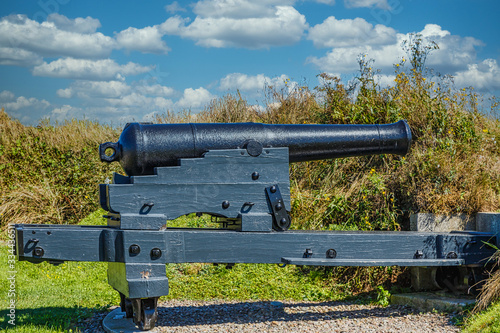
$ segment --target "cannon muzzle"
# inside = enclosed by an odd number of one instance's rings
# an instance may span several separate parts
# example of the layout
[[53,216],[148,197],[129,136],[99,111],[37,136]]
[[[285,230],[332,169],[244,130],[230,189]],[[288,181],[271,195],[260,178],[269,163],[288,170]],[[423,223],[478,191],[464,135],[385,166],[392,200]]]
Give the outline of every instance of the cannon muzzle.
[[152,124],[130,123],[126,125],[117,143],[107,142],[99,146],[101,160],[107,162],[119,161],[127,175],[132,176],[154,174],[154,168],[178,165],[179,158],[199,158],[209,150],[247,148],[250,154],[258,152],[260,148],[289,147],[289,162],[294,162],[380,154],[396,154],[403,155],[408,152],[411,141],[411,131],[406,121],[402,120],[396,123],[379,125],[308,125],[280,124],[276,125],[257,123],[216,123]]

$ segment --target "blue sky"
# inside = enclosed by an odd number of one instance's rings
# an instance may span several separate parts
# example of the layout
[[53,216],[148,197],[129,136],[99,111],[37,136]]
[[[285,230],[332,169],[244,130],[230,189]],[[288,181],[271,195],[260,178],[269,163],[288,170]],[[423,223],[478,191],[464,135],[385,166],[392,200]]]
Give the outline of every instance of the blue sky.
[[382,86],[394,81],[394,67],[405,55],[400,45],[411,33],[419,33],[425,38],[436,42],[440,48],[429,55],[426,64],[441,73],[453,75],[457,88],[471,86],[486,96],[500,92],[500,38],[499,1],[429,0],[253,0],[149,1],[4,0],[0,5],[0,105],[9,114],[26,124],[35,125],[45,117],[57,122],[72,118],[97,120],[118,125],[131,121],[146,121],[156,114],[187,109],[198,112],[213,99],[238,90],[252,104],[264,104],[263,89],[267,83],[282,88],[286,79],[313,87],[318,85],[317,73],[328,72],[348,80],[358,70],[357,57],[362,53],[374,59],[374,67],[380,69],[379,81]]

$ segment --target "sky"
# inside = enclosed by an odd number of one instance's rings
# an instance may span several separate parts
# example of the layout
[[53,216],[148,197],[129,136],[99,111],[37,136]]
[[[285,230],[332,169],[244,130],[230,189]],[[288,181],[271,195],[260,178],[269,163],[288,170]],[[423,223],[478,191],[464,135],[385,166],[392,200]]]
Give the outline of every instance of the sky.
[[60,122],[73,118],[95,120],[117,126],[133,121],[148,121],[158,114],[183,110],[200,111],[214,99],[238,91],[250,104],[263,105],[265,99],[264,88],[269,84],[280,89],[294,84],[307,85],[312,88],[319,85],[318,74],[325,72],[349,81],[359,68],[358,56],[366,54],[380,72],[378,79],[381,86],[393,84],[395,67],[406,55],[400,44],[412,34],[420,34],[424,40],[435,42],[440,47],[428,56],[426,65],[439,73],[452,75],[457,88],[473,86],[479,94],[500,96],[500,19],[500,1],[492,0],[253,0],[147,1],[3,0],[0,5],[0,105],[12,117],[27,125],[36,125],[43,119]]

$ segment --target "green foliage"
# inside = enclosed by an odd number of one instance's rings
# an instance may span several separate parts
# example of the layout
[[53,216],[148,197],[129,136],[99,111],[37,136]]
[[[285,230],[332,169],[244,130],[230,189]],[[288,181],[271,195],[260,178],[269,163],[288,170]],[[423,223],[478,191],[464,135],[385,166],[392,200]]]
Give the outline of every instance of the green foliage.
[[391,296],[390,292],[387,290],[382,286],[377,286],[376,292],[377,290],[377,296],[375,304],[381,305],[381,306],[385,307],[389,305]]
[[3,230],[7,223],[75,223],[98,207],[98,184],[103,183],[113,170],[118,171],[118,166],[101,163],[97,152],[98,143],[117,139],[118,131],[96,123],[72,120],[60,125],[53,126],[43,123],[37,127],[27,127],[9,118],[5,112],[0,110],[0,167],[2,174],[0,178],[0,225]]

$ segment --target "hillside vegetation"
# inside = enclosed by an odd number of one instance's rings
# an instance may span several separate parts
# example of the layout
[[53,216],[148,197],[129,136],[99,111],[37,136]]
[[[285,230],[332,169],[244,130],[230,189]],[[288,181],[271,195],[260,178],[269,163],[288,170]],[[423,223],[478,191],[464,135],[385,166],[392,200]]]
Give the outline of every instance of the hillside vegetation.
[[[424,61],[430,47],[417,38],[407,47],[408,57],[395,65],[395,82],[391,87],[381,88],[376,82],[376,71],[365,55],[359,58],[360,70],[356,78],[347,86],[339,78],[325,74],[319,75],[321,85],[313,89],[286,81],[283,88],[267,87],[265,96],[266,108],[262,110],[252,106],[238,94],[230,94],[213,101],[200,113],[167,114],[157,117],[156,122],[235,122],[351,124],[392,123],[406,118],[412,130],[413,140],[410,152],[406,157],[386,155],[295,163],[290,166],[293,228],[324,230],[408,230],[409,214],[417,212],[448,213],[474,213],[480,211],[496,211],[500,209],[500,123],[493,115],[499,104],[491,100],[491,110],[472,87],[456,91],[450,77],[435,75],[424,68]],[[99,161],[98,144],[117,140],[122,130],[94,122],[73,120],[55,125],[43,120],[37,127],[24,126],[1,110],[0,115],[0,209],[1,227],[5,230],[7,223],[76,223],[98,208],[98,184],[110,179],[113,172],[122,172],[118,164],[106,164]],[[386,282],[395,282],[399,273],[389,268],[335,268],[324,272],[328,278],[334,278],[359,291],[367,290]]]
[[[406,157],[392,156],[376,156],[298,163],[291,166],[293,228],[325,229],[406,230],[409,213],[418,212],[449,213],[472,213],[480,211],[497,211],[500,206],[499,120],[491,116],[472,88],[455,90],[450,78],[437,75],[423,69],[425,58],[431,47],[417,38],[408,48],[408,58],[395,65],[395,81],[392,87],[380,89],[375,80],[376,72],[365,55],[359,58],[360,72],[349,86],[342,83],[339,78],[323,74],[319,76],[322,84],[313,90],[286,82],[284,88],[267,87],[265,99],[267,107],[262,111],[249,105],[240,95],[227,95],[212,102],[200,114],[167,114],[157,118],[157,122],[235,122],[353,124],[391,123],[403,119],[407,120],[412,130],[413,140],[411,151]],[[116,141],[121,130],[94,122],[73,120],[54,125],[44,120],[36,127],[24,126],[1,110],[0,115],[0,211],[2,229],[9,223],[75,223],[98,207],[97,184],[104,182],[114,171],[121,172],[117,163],[109,165],[99,162],[97,150],[98,144],[108,141]],[[493,110],[498,107],[498,103],[490,103]]]

